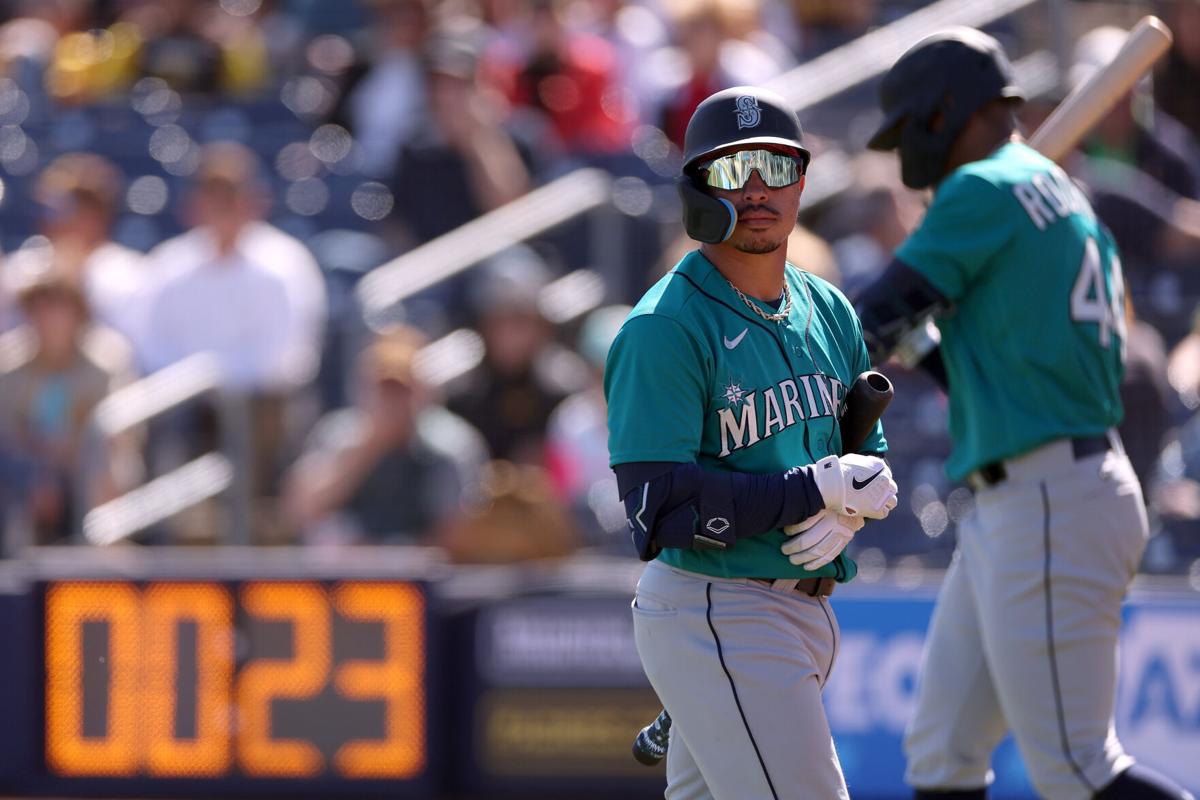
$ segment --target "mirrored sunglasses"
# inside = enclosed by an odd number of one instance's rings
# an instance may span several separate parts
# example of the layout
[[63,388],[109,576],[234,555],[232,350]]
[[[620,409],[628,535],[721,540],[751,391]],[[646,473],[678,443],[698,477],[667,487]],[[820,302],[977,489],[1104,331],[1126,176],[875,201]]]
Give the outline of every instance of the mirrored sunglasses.
[[724,190],[734,190],[742,188],[748,181],[753,171],[758,170],[763,181],[769,188],[781,188],[796,183],[801,176],[801,160],[798,156],[759,149],[738,151],[698,165],[707,186]]

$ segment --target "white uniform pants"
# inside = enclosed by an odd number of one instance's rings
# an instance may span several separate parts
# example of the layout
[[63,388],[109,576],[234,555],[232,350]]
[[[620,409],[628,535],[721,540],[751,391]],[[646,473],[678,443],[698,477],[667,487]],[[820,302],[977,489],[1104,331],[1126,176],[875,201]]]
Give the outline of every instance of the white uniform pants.
[[976,493],[974,513],[960,525],[958,551],[943,585],[927,639],[917,710],[906,734],[907,780],[914,788],[980,788],[991,782],[990,758],[1007,729],[1011,729],[1033,784],[1042,798],[1086,800],[1132,763],[1115,735],[1113,719],[1121,602],[1146,546],[1147,524],[1140,486],[1125,455],[1111,451],[1075,461],[1069,442],[1061,440],[1004,463],[1008,480]]

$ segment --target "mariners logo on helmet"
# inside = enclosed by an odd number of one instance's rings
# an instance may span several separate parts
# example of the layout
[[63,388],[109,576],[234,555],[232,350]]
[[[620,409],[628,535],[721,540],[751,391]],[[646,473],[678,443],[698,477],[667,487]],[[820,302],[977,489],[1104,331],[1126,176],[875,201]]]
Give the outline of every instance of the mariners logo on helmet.
[[682,174],[677,182],[683,205],[685,227],[691,237],[701,242],[718,243],[726,240],[732,233],[736,224],[736,212],[727,199],[711,196],[711,189],[700,181],[698,167],[701,161],[719,151],[728,152],[740,149],[756,149],[769,145],[790,148],[801,158],[801,173],[807,168],[810,153],[803,147],[800,121],[786,100],[775,92],[752,86],[735,86],[710,95],[695,110],[685,132]]
[[736,107],[737,121],[739,129],[754,127],[758,125],[761,120],[761,111],[756,97],[748,95],[743,95],[738,97],[735,103]]

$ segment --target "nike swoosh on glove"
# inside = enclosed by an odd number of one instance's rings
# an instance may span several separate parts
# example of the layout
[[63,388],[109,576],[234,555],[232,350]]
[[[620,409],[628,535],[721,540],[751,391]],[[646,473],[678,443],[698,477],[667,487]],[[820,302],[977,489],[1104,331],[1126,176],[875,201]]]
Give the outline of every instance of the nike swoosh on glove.
[[832,455],[823,458],[812,465],[812,475],[824,501],[826,509],[847,516],[860,516],[872,519],[884,519],[897,504],[898,488],[886,461],[876,456],[856,454],[847,454],[840,457]]
[[834,560],[846,547],[856,533],[866,523],[862,516],[852,517],[826,509],[800,523],[785,527],[784,532],[790,535],[780,548],[792,564],[804,566],[806,570],[814,571]]

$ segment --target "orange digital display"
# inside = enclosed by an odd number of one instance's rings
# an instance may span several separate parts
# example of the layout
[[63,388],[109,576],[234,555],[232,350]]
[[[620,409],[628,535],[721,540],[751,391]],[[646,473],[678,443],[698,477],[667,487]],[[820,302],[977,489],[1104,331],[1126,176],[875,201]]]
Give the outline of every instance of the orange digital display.
[[[227,772],[231,761],[231,741],[227,703],[233,683],[234,656],[233,605],[229,592],[223,587],[211,584],[159,584],[149,586],[142,596],[143,684],[146,770],[156,776],[196,775],[219,776]],[[192,623],[195,633],[195,736],[176,737],[174,723],[180,689],[178,678],[178,657],[181,623]]]
[[323,775],[348,779],[407,779],[419,777],[427,766],[425,596],[415,584],[392,582],[257,581],[237,585],[220,582],[69,582],[51,583],[45,596],[45,753],[48,770],[63,777],[311,778]]
[[[141,701],[139,694],[140,597],[136,587],[125,584],[66,584],[53,587],[47,598],[45,637],[46,643],[46,755],[49,768],[61,774],[124,776],[136,774],[140,762],[138,720]],[[86,664],[83,657],[85,630],[96,625],[107,626],[108,651],[93,669],[105,673],[108,711],[104,736],[82,736],[84,713],[83,681]]]
[[412,652],[410,642],[424,640],[419,614],[381,614],[382,609],[408,608],[415,612],[420,610],[423,600],[412,586],[345,584],[334,590],[334,605],[345,618],[382,622],[385,658],[378,660],[348,660],[338,667],[334,680],[338,691],[345,697],[363,700],[381,699],[385,704],[385,738],[377,741],[360,740],[346,743],[336,753],[335,762],[341,774],[358,778],[377,778],[392,777],[390,769],[399,768],[404,773],[419,771],[424,759],[423,748],[414,748],[411,743],[424,740],[424,663],[420,655]]
[[314,744],[301,738],[273,736],[271,721],[273,699],[278,698],[311,699],[320,691],[327,679],[331,658],[329,608],[322,588],[310,583],[259,584],[245,585],[242,592],[242,608],[257,618],[286,621],[293,629],[293,655],[284,659],[259,659],[247,665],[239,675],[237,704],[243,729],[238,748],[241,765],[249,774],[263,776],[312,776],[324,771],[322,755]]

